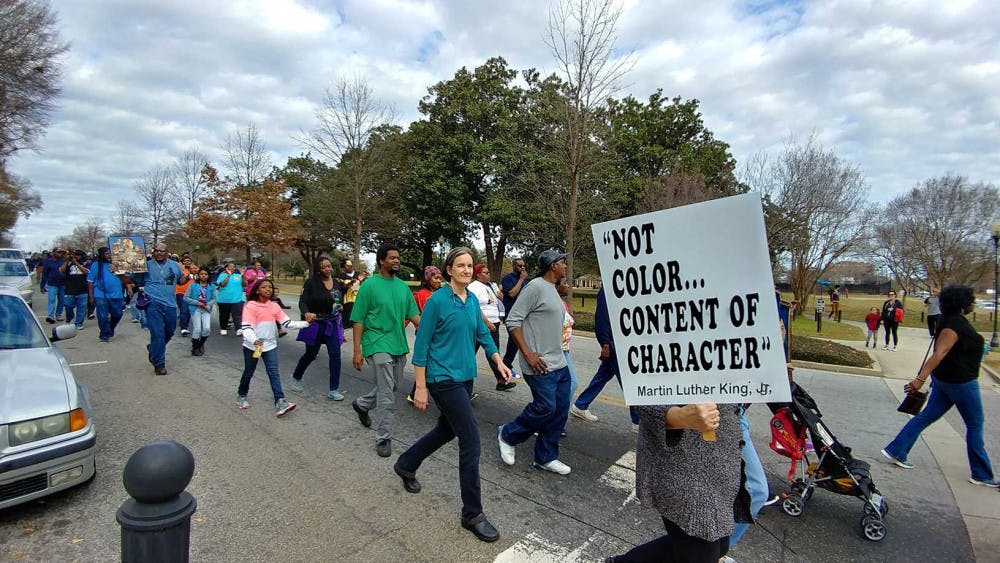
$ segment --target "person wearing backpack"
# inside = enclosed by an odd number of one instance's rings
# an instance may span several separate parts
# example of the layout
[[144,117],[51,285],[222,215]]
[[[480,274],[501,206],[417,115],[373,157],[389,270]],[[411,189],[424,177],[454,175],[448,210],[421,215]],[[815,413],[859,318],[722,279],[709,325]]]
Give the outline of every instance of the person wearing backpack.
[[890,290],[887,295],[888,299],[882,304],[881,316],[885,334],[885,343],[884,350],[889,350],[890,334],[893,342],[892,351],[897,350],[898,340],[897,330],[899,325],[903,320],[903,305],[896,297],[896,293]]

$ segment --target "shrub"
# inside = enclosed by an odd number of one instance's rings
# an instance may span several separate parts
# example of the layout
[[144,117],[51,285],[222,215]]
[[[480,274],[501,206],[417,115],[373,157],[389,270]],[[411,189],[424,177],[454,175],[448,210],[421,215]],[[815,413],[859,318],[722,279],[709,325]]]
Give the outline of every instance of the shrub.
[[796,336],[792,338],[791,359],[798,360],[855,367],[870,368],[873,364],[873,359],[866,353],[831,341],[801,336]]
[[595,316],[593,312],[579,311],[573,311],[574,325],[574,330],[593,332],[595,329]]

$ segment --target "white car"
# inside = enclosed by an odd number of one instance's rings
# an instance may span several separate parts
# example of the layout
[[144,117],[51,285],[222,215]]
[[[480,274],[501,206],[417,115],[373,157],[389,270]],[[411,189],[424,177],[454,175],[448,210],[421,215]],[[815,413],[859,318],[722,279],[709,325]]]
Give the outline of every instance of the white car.
[[[0,510],[90,481],[95,474],[96,431],[91,418],[91,409],[86,389],[77,383],[66,360],[57,347],[53,346],[29,308],[16,291],[0,285]],[[76,336],[75,325],[63,324],[52,329],[52,341],[62,340]]]
[[22,260],[0,258],[0,285],[5,285],[14,288],[30,307],[32,305],[33,291],[33,280],[26,266]]

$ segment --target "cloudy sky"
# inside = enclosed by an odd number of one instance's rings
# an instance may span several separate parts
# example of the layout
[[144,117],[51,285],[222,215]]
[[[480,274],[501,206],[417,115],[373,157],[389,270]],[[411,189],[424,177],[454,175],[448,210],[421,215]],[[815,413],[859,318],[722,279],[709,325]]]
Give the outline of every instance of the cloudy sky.
[[[92,216],[109,220],[117,201],[131,197],[131,186],[153,167],[171,164],[186,148],[199,148],[219,164],[227,136],[256,122],[276,165],[303,151],[293,137],[314,125],[314,113],[325,89],[341,77],[365,77],[395,108],[403,125],[417,118],[416,105],[428,86],[500,54],[515,68],[556,69],[543,40],[548,8],[547,0],[198,0],[53,0],[64,38],[71,42],[60,106],[39,153],[23,153],[8,164],[14,172],[30,179],[44,200],[44,209],[16,227],[17,245],[35,250]],[[815,132],[824,145],[860,167],[869,181],[872,202],[882,202],[928,178],[951,172],[1000,185],[1000,19],[993,3],[956,0],[923,2],[839,0],[813,2],[625,0],[618,45],[633,52],[638,62],[624,82],[624,92],[643,98],[659,87],[668,95],[699,99],[707,127],[726,143],[740,162],[755,152],[779,149],[791,135],[802,139]]]

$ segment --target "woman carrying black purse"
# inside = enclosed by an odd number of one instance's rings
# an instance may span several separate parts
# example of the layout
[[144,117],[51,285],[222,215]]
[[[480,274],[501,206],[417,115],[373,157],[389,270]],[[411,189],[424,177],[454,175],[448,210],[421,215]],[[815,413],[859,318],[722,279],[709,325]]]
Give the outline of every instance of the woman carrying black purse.
[[995,478],[989,458],[985,450],[983,434],[984,416],[978,380],[985,339],[974,329],[965,316],[974,309],[975,297],[973,288],[954,284],[940,292],[941,317],[938,323],[934,350],[914,379],[905,385],[904,390],[909,394],[919,391],[929,377],[933,377],[933,384],[925,408],[906,424],[892,442],[880,451],[884,456],[897,466],[909,469],[915,467],[907,461],[908,453],[924,429],[939,419],[953,406],[958,409],[967,427],[966,440],[971,473],[969,483],[995,488],[1000,485]]

